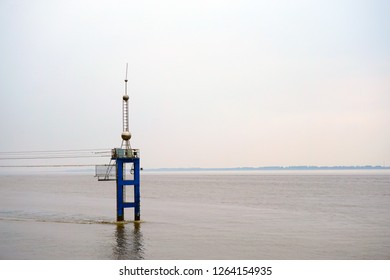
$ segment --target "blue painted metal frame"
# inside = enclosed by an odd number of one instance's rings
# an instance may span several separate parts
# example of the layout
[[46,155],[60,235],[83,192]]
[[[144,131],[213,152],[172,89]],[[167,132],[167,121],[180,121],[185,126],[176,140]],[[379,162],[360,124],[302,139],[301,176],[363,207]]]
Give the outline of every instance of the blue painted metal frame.
[[[140,158],[116,158],[117,182],[117,221],[124,221],[124,208],[134,208],[134,220],[139,222],[140,218]],[[125,180],[124,177],[125,174],[123,174],[124,166],[127,163],[134,163],[134,180]],[[129,202],[125,201],[124,192],[124,187],[128,185],[134,185],[134,202]]]

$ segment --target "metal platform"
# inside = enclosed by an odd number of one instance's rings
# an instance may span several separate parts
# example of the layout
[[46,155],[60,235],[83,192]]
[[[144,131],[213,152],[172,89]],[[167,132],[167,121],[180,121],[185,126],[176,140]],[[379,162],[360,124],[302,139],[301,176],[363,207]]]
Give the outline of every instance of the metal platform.
[[99,178],[98,179],[98,181],[115,181],[116,179],[116,165],[114,164],[107,164],[105,165],[96,165],[95,168],[95,177]]
[[113,148],[112,151],[111,155],[112,159],[123,158],[138,158],[140,157],[140,153],[139,149],[133,149]]

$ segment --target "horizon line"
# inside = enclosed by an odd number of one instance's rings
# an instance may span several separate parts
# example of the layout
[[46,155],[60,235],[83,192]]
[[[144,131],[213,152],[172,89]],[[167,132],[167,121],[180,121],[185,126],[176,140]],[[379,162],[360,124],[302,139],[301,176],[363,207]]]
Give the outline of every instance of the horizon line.
[[372,165],[354,165],[346,166],[342,165],[330,166],[305,165],[289,166],[279,166],[271,166],[249,167],[211,167],[207,168],[199,167],[172,167],[150,168],[143,168],[143,171],[231,171],[235,170],[239,171],[262,170],[373,170],[377,170],[390,169],[390,166]]

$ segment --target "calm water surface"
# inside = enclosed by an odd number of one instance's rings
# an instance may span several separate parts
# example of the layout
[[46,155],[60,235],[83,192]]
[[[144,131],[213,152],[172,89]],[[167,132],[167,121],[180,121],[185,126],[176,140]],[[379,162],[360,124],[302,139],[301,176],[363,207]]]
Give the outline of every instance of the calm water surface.
[[[92,175],[60,175],[0,176],[0,259],[390,259],[390,171],[375,171],[324,171],[288,172],[268,172],[170,173],[143,173],[141,180],[141,213],[142,223],[130,223],[119,225],[115,224],[115,182],[97,182]],[[126,209],[125,218],[130,221],[133,217],[133,209]],[[128,201],[132,198],[128,190]]]

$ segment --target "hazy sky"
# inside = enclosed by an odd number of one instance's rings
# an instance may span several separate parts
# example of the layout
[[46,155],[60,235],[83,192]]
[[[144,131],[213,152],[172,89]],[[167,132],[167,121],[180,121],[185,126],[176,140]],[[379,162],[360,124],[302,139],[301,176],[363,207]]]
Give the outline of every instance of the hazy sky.
[[[217,167],[291,165],[337,165],[390,164],[390,0],[321,0],[317,1],[283,0],[135,1],[86,1],[0,0],[0,151],[113,148],[120,146],[122,102],[126,61],[129,64],[130,124],[133,148],[140,148],[143,167]],[[102,159],[89,161],[105,163]]]

